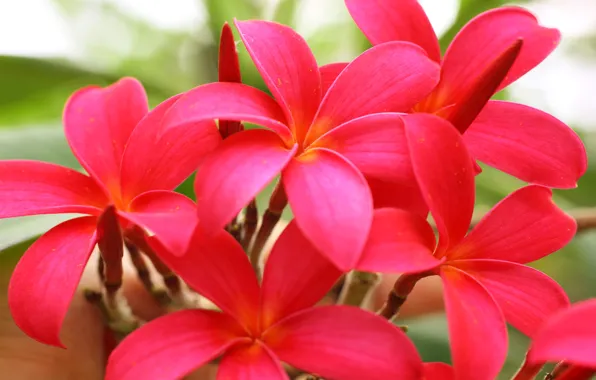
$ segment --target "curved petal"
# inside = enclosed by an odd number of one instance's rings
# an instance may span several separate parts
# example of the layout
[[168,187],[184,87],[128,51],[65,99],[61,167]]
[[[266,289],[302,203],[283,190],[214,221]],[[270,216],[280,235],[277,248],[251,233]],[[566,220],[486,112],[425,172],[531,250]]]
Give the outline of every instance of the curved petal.
[[222,139],[215,123],[211,120],[189,124],[183,128],[174,128],[163,132],[161,123],[164,116],[181,96],[177,95],[163,102],[142,119],[131,135],[123,156],[121,169],[122,197],[125,204],[129,202],[136,196],[144,192],[154,190],[172,190],[193,173],[202,161],[204,157],[216,147]]
[[346,67],[350,63],[344,62],[337,62],[339,63],[334,63],[321,66],[319,69],[321,77],[322,91],[323,96],[325,95],[331,86],[335,81],[339,75]]
[[231,346],[245,339],[242,335],[242,330],[233,319],[226,315],[218,312],[207,310],[186,310],[164,316],[144,325],[125,338],[116,348],[109,357],[106,372],[106,380],[134,380],[138,379],[157,380],[181,378],[190,372],[220,355]]
[[75,155],[81,164],[90,174],[94,178],[111,192],[119,192],[120,167],[125,147],[131,133],[138,123],[148,113],[148,105],[146,93],[141,83],[132,78],[125,78],[106,88],[90,87],[79,90],[72,95],[66,104],[63,117],[66,137]]
[[366,178],[372,193],[375,208],[397,208],[405,210],[426,218],[429,211],[416,180],[399,183],[382,181],[374,178]]
[[205,159],[198,172],[195,181],[195,191],[198,207],[199,218],[203,226],[209,230],[216,230],[222,228],[268,184],[277,175],[281,172],[295,154],[297,146],[287,150],[278,136],[270,131],[254,129],[237,133],[224,140],[217,150]]
[[508,322],[523,333],[531,337],[535,335],[540,326],[555,313],[569,306],[569,299],[560,285],[543,273],[531,267],[515,263],[497,260],[464,260],[451,263],[471,275],[486,288],[498,304]]
[[424,363],[424,380],[455,380],[455,374],[453,368],[449,365],[445,363],[439,362],[431,362],[427,363]]
[[321,84],[321,79],[316,60],[305,40],[297,33],[288,26],[266,21],[236,21],[236,25],[242,39],[251,57],[268,87],[279,103],[283,105],[287,120],[289,120],[297,141],[302,141],[308,129],[319,106],[322,97]]
[[368,240],[356,268],[360,270],[372,272],[378,272],[409,273],[425,271],[436,267],[443,262],[433,256],[435,245],[435,237],[432,229],[425,219],[417,215],[402,210],[385,208],[375,210],[371,229]]
[[520,189],[511,194],[496,205],[474,228],[462,242],[449,253],[450,259],[494,259],[522,263],[532,262],[558,250],[566,245],[575,235],[577,225],[574,219],[566,214],[553,203],[551,190],[542,186],[531,185]]
[[264,341],[281,360],[306,371],[315,373],[325,378],[352,380],[360,379],[381,380],[389,379],[420,380],[422,373],[422,362],[413,344],[403,332],[386,320],[369,312],[354,307],[344,306],[322,306],[301,311],[278,323],[263,334]]
[[441,270],[441,277],[443,281],[445,304],[448,322],[451,352],[455,373],[457,379],[467,379],[490,380],[495,379],[506,359],[508,340],[505,321],[498,306],[495,301],[483,286],[466,273],[453,267],[445,266]]
[[464,144],[461,136],[451,124],[435,116],[424,114],[412,114],[404,118],[407,139],[414,172],[424,197],[437,226],[439,234],[439,244],[440,248],[454,245],[462,239],[468,230],[473,211],[475,198],[474,169],[471,158]]
[[406,112],[430,93],[439,80],[439,66],[429,59],[421,48],[413,44],[401,42],[388,42],[374,47],[364,52],[347,66],[339,75],[324,97],[311,128],[308,133],[306,140],[307,145],[326,132],[348,121],[367,114],[383,112]]
[[261,326],[265,328],[296,311],[312,306],[323,298],[343,273],[339,270],[318,251],[313,246],[304,236],[298,227],[295,221],[291,221],[276,241],[267,260],[263,276],[261,302]]
[[565,188],[575,188],[578,179],[587,169],[587,160],[585,148],[581,140],[571,128],[552,116],[539,110],[520,104],[501,101],[490,101],[465,133],[464,139],[470,152],[475,158],[525,181],[550,187]]
[[327,149],[319,148],[309,150],[289,163],[282,173],[282,178],[291,208],[295,216],[296,222],[304,234],[322,254],[326,256],[339,268],[345,272],[353,269],[361,253],[367,238],[372,221],[373,207],[371,194],[365,179],[353,165],[337,154]]
[[567,360],[572,363],[592,367],[596,366],[596,326],[594,322],[596,318],[596,300],[594,299],[575,304],[570,308],[559,313],[548,321],[539,331],[534,338],[528,354],[528,361],[536,363],[555,362],[562,360]]
[[405,41],[413,43],[423,48],[431,59],[439,63],[441,59],[439,43],[430,22],[423,9],[417,0],[402,0],[398,1],[390,0],[345,0],[346,5],[353,19],[373,45],[391,41]]
[[198,86],[183,94],[180,98],[166,113],[162,121],[162,129],[166,131],[170,129],[215,119],[227,120],[244,121],[261,125],[277,133],[288,145],[293,140],[283,112],[278,103],[264,92],[252,87],[238,83],[217,82]]
[[44,162],[21,160],[2,160],[0,164],[0,212],[0,218],[6,218],[19,216],[60,213],[78,213],[99,215],[108,202],[105,194],[93,179],[72,169]]
[[[229,82],[240,83],[242,82],[237,49],[233,34],[232,29],[227,22],[225,22],[221,32],[219,48],[218,73],[218,82]],[[243,129],[241,122],[237,121],[219,120],[219,128],[222,138],[224,138]]]
[[265,345],[258,343],[250,343],[236,347],[225,355],[220,363],[217,375],[218,380],[283,380],[290,380],[281,364],[275,355]]
[[79,282],[88,259],[91,254],[96,243],[96,236],[95,232],[97,219],[93,217],[83,217],[69,220],[58,225],[50,230],[30,246],[17,265],[11,277],[8,292],[8,303],[15,323],[29,336],[43,343],[56,346],[63,347],[59,335],[63,321]]

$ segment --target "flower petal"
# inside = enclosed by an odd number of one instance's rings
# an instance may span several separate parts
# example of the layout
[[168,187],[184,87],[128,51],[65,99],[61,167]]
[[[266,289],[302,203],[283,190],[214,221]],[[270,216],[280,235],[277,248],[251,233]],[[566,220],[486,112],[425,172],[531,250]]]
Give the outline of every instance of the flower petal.
[[397,208],[405,210],[424,217],[428,215],[428,208],[416,181],[403,183],[388,182],[379,180],[374,178],[367,178],[368,183],[372,193],[375,208]]
[[321,77],[322,88],[322,92],[323,96],[325,95],[331,86],[335,81],[339,75],[346,67],[350,63],[344,62],[337,62],[339,63],[334,63],[321,66],[319,69]]
[[266,331],[263,336],[265,342],[281,360],[306,371],[315,373],[323,377],[348,380],[357,379],[383,380],[388,379],[419,380],[422,374],[422,362],[413,344],[403,332],[386,320],[369,312],[349,306],[323,306],[304,310],[289,317]]
[[419,186],[437,226],[439,234],[439,246],[444,247],[454,245],[462,239],[468,230],[474,206],[475,197],[474,174],[474,169],[471,158],[464,144],[461,136],[451,124],[435,116],[424,114],[413,114],[404,117],[407,138],[413,167]]
[[528,361],[535,363],[554,362],[565,360],[575,364],[592,367],[596,366],[596,326],[594,322],[596,318],[596,300],[593,299],[575,304],[570,308],[559,313],[548,321],[539,331],[534,338],[528,354]]
[[440,50],[438,40],[427,16],[417,0],[401,0],[397,2],[393,0],[345,0],[346,5],[353,19],[373,45],[391,41],[405,41],[413,43],[423,48],[431,59],[437,62],[441,61]]
[[236,347],[226,354],[221,361],[217,375],[218,380],[283,380],[289,380],[289,378],[276,356],[265,345],[258,343],[250,343]]
[[453,368],[449,365],[445,363],[437,362],[431,362],[427,363],[424,363],[424,380],[455,380],[455,374]]
[[131,133],[138,123],[148,112],[147,96],[141,83],[132,78],[125,78],[106,88],[88,87],[75,92],[67,102],[64,112],[64,124],[66,137],[76,157],[88,173],[111,192],[119,190],[120,167],[125,147]]
[[122,196],[125,204],[129,202],[136,196],[144,192],[154,190],[172,190],[193,173],[202,161],[204,157],[216,147],[222,139],[215,123],[211,120],[189,124],[183,128],[174,128],[163,132],[161,123],[164,116],[181,96],[177,95],[163,102],[142,119],[131,135],[123,155],[121,172]]
[[584,145],[573,130],[551,115],[524,105],[500,101],[490,101],[463,136],[470,152],[475,158],[525,181],[550,187],[565,188],[575,187],[578,179],[586,171],[587,159]]
[[368,240],[356,269],[372,272],[381,272],[406,273],[419,272],[437,267],[442,261],[437,259],[432,255],[435,247],[435,237],[432,229],[425,219],[417,215],[398,209],[385,208],[375,210],[371,229]]
[[284,108],[286,118],[290,123],[297,141],[302,141],[308,129],[319,106],[322,97],[321,84],[321,79],[316,60],[305,40],[297,33],[288,26],[266,21],[236,21],[236,25],[246,48],[270,91]]
[[560,285],[543,273],[531,267],[511,262],[496,260],[464,260],[451,263],[471,275],[486,288],[495,300],[504,314],[505,319],[514,327],[530,337],[534,336],[540,326],[553,314],[569,306],[569,299]]
[[8,289],[8,303],[15,323],[29,336],[43,343],[56,346],[63,347],[59,335],[63,321],[79,282],[88,259],[91,254],[96,243],[96,217],[81,217],[64,222],[51,229],[30,246],[21,259],[13,272]]
[[182,95],[178,101],[167,111],[162,122],[162,128],[166,131],[170,129],[215,119],[244,121],[261,125],[277,133],[286,143],[293,140],[283,112],[278,103],[264,92],[249,86],[238,83],[217,82],[198,86]]
[[431,92],[439,80],[439,66],[429,59],[421,48],[413,44],[401,42],[388,42],[374,47],[364,52],[347,66],[339,75],[324,97],[315,119],[306,139],[307,144],[315,140],[326,132],[348,121],[367,114],[383,112],[406,112]]
[[[225,22],[221,32],[219,48],[218,75],[218,82],[229,82],[240,83],[242,82],[237,49],[232,30],[228,23]],[[243,127],[240,121],[219,120],[219,130],[223,138],[240,131],[244,128]]]
[[263,279],[261,301],[261,326],[268,326],[282,318],[302,309],[312,306],[323,298],[339,278],[342,273],[318,251],[313,246],[304,236],[298,227],[295,221],[291,221],[276,241],[266,262]]
[[523,264],[537,260],[565,246],[574,237],[576,230],[576,223],[574,219],[566,214],[553,203],[551,190],[542,186],[531,185],[520,189],[511,194],[500,202],[487,214],[482,219],[461,243],[449,254],[451,259],[495,259],[521,263]]
[[138,379],[157,380],[181,378],[190,372],[220,355],[231,346],[243,340],[241,327],[237,325],[233,319],[226,315],[219,312],[208,310],[186,310],[164,316],[146,324],[125,338],[116,348],[109,357],[106,372],[106,380],[134,380]]
[[210,231],[221,229],[268,184],[277,175],[281,172],[295,154],[297,147],[288,150],[277,135],[270,131],[254,129],[237,133],[224,140],[217,150],[205,159],[197,174],[195,182],[195,191],[198,207],[199,218],[203,226]]
[[373,207],[371,194],[365,179],[355,167],[338,154],[326,149],[318,148],[309,150],[291,161],[282,173],[282,178],[291,208],[295,216],[296,222],[304,234],[320,252],[329,258],[336,266],[344,271],[353,269],[361,253],[367,238],[372,221]]
[[0,198],[2,202],[0,206],[0,218],[5,218],[30,215],[62,213],[80,213],[98,215],[108,202],[104,192],[93,179],[72,169],[44,162],[21,160],[2,160],[0,164]]
[[504,318],[496,302],[482,285],[469,275],[458,269],[445,265],[441,270],[441,277],[443,281],[445,303],[449,329],[451,352],[455,373],[455,379],[467,379],[490,380],[495,379],[505,360],[507,352],[507,332]]

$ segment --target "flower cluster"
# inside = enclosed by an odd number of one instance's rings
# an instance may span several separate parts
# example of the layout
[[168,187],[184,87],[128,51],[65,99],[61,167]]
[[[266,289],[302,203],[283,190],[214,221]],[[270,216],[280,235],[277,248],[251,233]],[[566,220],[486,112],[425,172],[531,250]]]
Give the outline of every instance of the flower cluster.
[[[86,174],[55,165],[31,161],[0,161],[0,218],[53,213],[86,214],[55,226],[32,245],[16,267],[9,287],[9,304],[17,325],[34,339],[61,347],[59,331],[86,264],[98,246],[104,302],[113,315],[123,315],[118,294],[122,279],[122,257],[127,250],[141,267],[146,256],[163,276],[173,299],[186,290],[178,278],[212,303],[212,307],[187,307],[147,323],[126,337],[109,356],[107,379],[176,379],[219,357],[218,379],[288,379],[286,364],[327,379],[495,379],[507,353],[507,322],[534,340],[517,379],[533,379],[544,363],[562,361],[557,370],[569,379],[588,378],[596,369],[596,306],[592,300],[570,308],[565,292],[553,279],[526,265],[560,249],[574,237],[577,222],[553,204],[551,188],[573,188],[586,169],[586,155],[582,142],[570,127],[546,113],[525,105],[489,99],[544,60],[559,42],[559,31],[541,26],[529,11],[515,7],[499,8],[479,15],[461,30],[443,56],[428,19],[416,0],[345,0],[349,13],[373,46],[350,62],[319,66],[304,39],[288,26],[266,21],[235,21],[238,34],[272,95],[242,83],[232,29],[225,24],[220,40],[220,79],[168,99],[149,112],[143,87],[128,77],[106,88],[88,87],[73,94],[64,109],[65,136]],[[439,275],[443,285],[453,364],[423,363],[407,334],[390,322],[419,279]],[[354,306],[318,303],[339,283],[346,288],[362,273],[401,273],[383,308],[375,313]],[[475,176],[481,172],[478,160],[529,183],[502,200],[474,226]],[[288,204],[294,216],[272,247],[261,274],[264,247]],[[255,198],[275,177],[280,176],[258,229]],[[195,171],[196,202],[172,190]],[[249,129],[243,122],[262,126]]]

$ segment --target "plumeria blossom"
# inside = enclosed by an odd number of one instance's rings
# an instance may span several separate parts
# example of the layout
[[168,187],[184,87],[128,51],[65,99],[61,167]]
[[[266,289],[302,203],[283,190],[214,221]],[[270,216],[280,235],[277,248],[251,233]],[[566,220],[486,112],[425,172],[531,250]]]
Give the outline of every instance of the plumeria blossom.
[[59,332],[69,305],[88,259],[97,243],[107,257],[103,259],[121,261],[123,238],[135,226],[156,237],[172,251],[182,251],[190,236],[184,236],[185,229],[177,227],[196,224],[196,211],[192,202],[182,195],[170,191],[191,174],[207,152],[213,149],[221,140],[214,122],[204,122],[186,131],[179,129],[161,135],[161,120],[165,112],[178,100],[178,96],[170,98],[149,113],[145,91],[139,82],[131,78],[125,78],[106,88],[88,87],[74,93],[65,107],[64,116],[65,135],[75,156],[89,175],[64,167],[44,162],[16,160],[0,161],[0,218],[30,215],[68,213],[86,214],[58,225],[42,236],[28,249],[14,270],[9,287],[9,303],[15,322],[27,334],[43,343],[60,346]]
[[237,21],[236,25],[247,49],[275,99],[263,92],[245,85],[233,83],[212,83],[195,88],[182,97],[163,119],[168,127],[209,119],[240,120],[258,124],[268,128],[243,131],[226,139],[215,152],[205,160],[198,171],[195,186],[200,219],[206,228],[219,229],[228,222],[278,174],[299,227],[309,239],[341,269],[350,269],[357,260],[369,232],[373,209],[371,194],[364,175],[392,181],[397,177],[411,175],[399,171],[407,157],[404,153],[403,134],[399,112],[408,110],[428,94],[438,81],[438,66],[428,58],[422,49],[410,43],[393,42],[377,46],[359,56],[329,84],[325,73],[319,71],[315,58],[304,40],[289,27],[266,21]]
[[314,306],[330,289],[342,273],[326,260],[303,235],[295,222],[291,222],[276,242],[266,263],[262,285],[259,285],[253,269],[239,243],[225,232],[218,233],[207,244],[204,239],[191,241],[189,252],[180,257],[170,256],[166,261],[194,289],[214,302],[222,311],[194,309],[170,314],[147,324],[131,334],[118,346],[109,358],[106,380],[155,379],[163,380],[180,378],[211,360],[220,357],[218,379],[289,379],[281,363],[286,363],[329,379],[391,379],[420,380],[424,371],[429,379],[439,379],[446,366],[439,363],[428,363],[425,369],[414,346],[400,329],[382,318],[364,310],[347,306]]
[[[463,27],[441,58],[438,40],[424,11],[416,0],[344,0],[355,22],[374,45],[392,41],[408,41],[423,47],[430,58],[441,65],[441,80],[432,93],[410,111],[436,114],[449,120],[464,136],[464,140],[473,158],[530,183],[559,188],[574,188],[578,179],[585,171],[587,163],[585,150],[580,140],[573,130],[552,116],[537,109],[516,103],[489,99],[497,91],[505,88],[545,59],[556,47],[560,38],[559,30],[542,27],[530,12],[520,7],[502,7],[480,14]],[[336,64],[334,68],[336,72],[342,64]]]
[[550,189],[536,185],[527,186],[511,194],[498,204],[468,233],[474,205],[474,167],[460,134],[447,122],[433,115],[415,114],[405,117],[405,131],[413,168],[421,190],[438,230],[439,239],[436,245],[433,229],[422,217],[399,209],[376,209],[369,240],[357,268],[362,270],[386,272],[390,271],[411,273],[414,278],[434,274],[439,275],[443,281],[445,302],[455,374],[457,379],[494,379],[504,361],[507,349],[506,321],[527,335],[534,336],[537,328],[554,312],[566,307],[569,301],[561,287],[544,274],[523,264],[534,261],[563,247],[575,235],[576,221],[564,213],[552,202]]

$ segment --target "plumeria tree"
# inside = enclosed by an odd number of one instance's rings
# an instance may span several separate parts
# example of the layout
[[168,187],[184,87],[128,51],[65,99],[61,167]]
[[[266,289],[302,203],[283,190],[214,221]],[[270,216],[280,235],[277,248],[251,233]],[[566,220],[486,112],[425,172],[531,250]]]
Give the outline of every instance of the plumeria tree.
[[[74,93],[66,103],[63,119],[66,139],[86,173],[49,163],[20,160],[0,160],[0,217],[66,213],[84,214],[56,225],[31,245],[13,272],[7,298],[15,322],[31,339],[65,349],[60,337],[61,327],[86,265],[96,259],[101,288],[87,291],[86,298],[99,308],[115,344],[109,349],[105,377],[111,380],[178,379],[205,365],[216,365],[218,379],[427,379],[490,380],[498,378],[507,354],[509,324],[533,340],[514,379],[534,379],[546,363],[557,363],[548,379],[589,379],[596,371],[596,304],[591,300],[572,305],[563,288],[548,275],[527,265],[565,247],[587,221],[565,213],[553,202],[551,189],[572,189],[587,169],[586,151],[580,138],[566,124],[540,109],[490,98],[543,61],[559,43],[559,31],[543,26],[524,8],[504,7],[484,12],[464,26],[443,55],[427,17],[416,0],[345,0],[347,9],[372,46],[351,61],[320,65],[305,40],[289,26],[263,20],[234,20],[241,44],[236,43],[231,25],[223,25],[219,46],[219,80],[173,96],[150,110],[142,84],[128,77],[104,88],[88,86]],[[399,319],[399,311],[420,279],[436,276],[441,280],[452,363],[424,362]],[[480,219],[473,218],[480,161],[527,183],[500,201]],[[133,313],[121,291],[124,256],[129,256],[147,291],[167,308],[168,314],[147,322]],[[237,45],[248,52],[268,90],[264,91],[242,83]],[[371,309],[369,299],[382,275],[398,275],[381,309]],[[254,199],[272,181],[276,186],[261,216]],[[194,173],[194,200],[174,191],[177,186]],[[149,265],[163,276],[163,289],[150,278]],[[279,220],[288,206],[294,218],[284,225]]]

